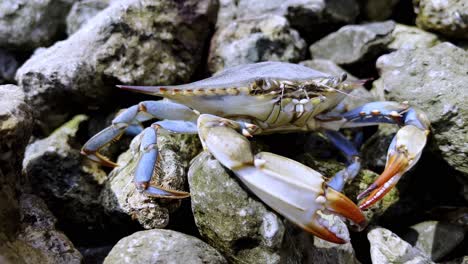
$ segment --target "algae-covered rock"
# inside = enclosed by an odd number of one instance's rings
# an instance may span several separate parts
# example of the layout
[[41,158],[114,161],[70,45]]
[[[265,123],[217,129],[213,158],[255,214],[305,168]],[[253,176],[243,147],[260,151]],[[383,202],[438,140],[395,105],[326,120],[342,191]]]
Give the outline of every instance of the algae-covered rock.
[[177,263],[191,263],[196,264],[211,263],[215,264],[222,263],[227,263],[223,256],[212,247],[197,238],[174,231],[170,230],[165,230],[156,229],[137,232],[120,240],[114,247],[104,261],[105,264],[133,263],[138,264]]
[[60,33],[64,31],[64,26],[65,18],[71,5],[70,1],[62,0],[43,0],[39,1],[17,0],[4,0],[0,2],[0,47],[4,48],[24,50],[32,50],[41,46],[48,46],[58,39]]
[[82,137],[86,128],[88,117],[83,115],[78,115],[53,132],[49,137],[35,141],[27,147],[23,164],[23,171],[31,185],[31,191],[44,199],[47,204],[57,217],[68,224],[73,224],[86,230],[94,225],[99,226],[103,217],[103,209],[99,203],[98,198],[107,174],[95,163],[87,159],[80,153]]
[[397,23],[392,33],[394,39],[389,43],[388,47],[395,50],[402,49],[430,48],[440,43],[439,38],[434,34],[420,29],[416,27],[409,26]]
[[465,0],[438,1],[434,0],[413,0],[415,13],[417,14],[416,23],[422,29],[435,32],[450,37],[465,39],[468,39],[468,8]]
[[373,264],[400,263],[427,264],[433,263],[430,258],[417,248],[413,247],[389,230],[378,227],[380,228],[375,228],[370,231],[367,236],[371,246],[371,258]]
[[26,92],[29,103],[35,108],[35,116],[38,120],[37,124],[47,133],[65,121],[70,115],[90,109],[104,108],[114,102],[108,98],[115,92],[114,84],[164,85],[187,82],[202,60],[202,51],[215,18],[216,1],[212,0],[195,1],[193,0],[180,2],[174,1],[127,0],[116,1],[93,18],[83,27],[67,39],[56,43],[51,47],[31,57],[17,72],[16,79]]
[[454,168],[466,174],[468,173],[468,166],[466,162],[468,154],[468,125],[468,90],[465,85],[468,81],[468,76],[466,72],[468,56],[467,52],[449,43],[441,43],[431,48],[410,50],[399,50],[390,54],[380,57],[377,62],[377,66],[381,73],[378,89],[384,92],[387,99],[400,102],[408,101],[411,106],[415,106],[426,113],[431,123],[432,133],[433,138],[442,157]]
[[465,232],[463,228],[453,224],[434,221],[426,221],[417,224],[410,227],[410,231],[403,236],[404,239],[423,251],[434,261],[439,261],[457,247],[463,240],[465,236]]
[[313,58],[319,58],[332,60],[339,65],[347,65],[375,59],[379,55],[383,53],[387,49],[387,45],[392,41],[392,32],[395,26],[394,21],[386,21],[384,22],[378,22],[359,25],[348,25],[341,28],[337,31],[312,44],[309,49]]
[[[138,191],[133,182],[134,171],[141,154],[139,147],[141,135],[136,137],[132,142],[129,150],[119,156],[117,163],[120,164],[109,175],[109,179],[105,186],[100,198],[102,204],[108,214],[114,215],[118,215],[122,214],[130,216],[141,224],[145,229],[158,228],[163,228],[168,225],[170,213],[179,208],[180,204],[180,200],[172,200],[168,199],[152,198]],[[183,190],[186,182],[186,169],[191,158],[198,153],[199,147],[199,143],[196,135],[158,135],[159,163],[159,167],[152,179],[153,184],[161,185],[170,189]]]
[[242,64],[266,61],[276,61],[297,62],[305,58],[306,44],[297,31],[291,28],[287,20],[283,17],[275,15],[269,15],[250,19],[244,19],[232,22],[221,28],[214,34],[211,44],[209,58],[209,68],[211,72],[216,72],[226,67],[230,67]]

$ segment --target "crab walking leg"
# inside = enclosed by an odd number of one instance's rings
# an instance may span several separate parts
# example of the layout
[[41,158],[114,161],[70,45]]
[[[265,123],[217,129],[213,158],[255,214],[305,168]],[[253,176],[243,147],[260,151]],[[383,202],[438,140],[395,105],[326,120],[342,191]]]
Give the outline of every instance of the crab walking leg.
[[172,190],[159,186],[155,186],[150,184],[152,178],[155,172],[158,160],[157,133],[158,130],[163,129],[177,133],[184,133],[197,134],[197,128],[195,122],[166,120],[154,123],[151,127],[146,128],[142,133],[142,137],[139,150],[142,153],[135,170],[135,175],[134,182],[138,190],[150,196],[164,198],[176,198],[176,199],[188,197],[189,193],[180,191]]
[[203,114],[198,118],[198,125],[199,135],[203,145],[212,155],[226,167],[234,172],[244,184],[264,202],[276,211],[305,230],[321,238],[337,243],[345,243],[348,239],[347,235],[342,234],[335,225],[331,225],[322,217],[321,213],[333,213],[343,216],[362,228],[366,225],[366,220],[358,207],[344,195],[332,189],[328,188],[322,175],[310,168],[290,159],[270,153],[263,152],[256,155],[252,153],[249,143],[245,136],[261,133],[256,126],[243,122],[239,122],[211,115]]
[[361,167],[360,157],[358,151],[352,142],[347,139],[338,131],[334,131],[326,130],[325,133],[330,141],[343,153],[348,161],[349,165],[344,169],[338,172],[332,177],[328,183],[328,186],[338,191],[342,191],[346,183],[352,181],[359,172]]
[[195,112],[186,106],[168,101],[145,101],[121,111],[112,121],[112,125],[101,131],[86,142],[83,147],[81,153],[91,159],[105,166],[114,167],[118,165],[98,152],[105,146],[119,139],[125,132],[129,132],[133,134],[138,132],[138,127],[142,127],[141,122],[153,119],[164,119],[179,120],[194,121],[199,116]]
[[362,126],[379,123],[395,123],[402,126],[395,136],[388,150],[386,167],[384,171],[373,184],[370,185],[363,193],[359,194],[358,199],[368,195],[360,204],[360,209],[366,209],[379,200],[394,187],[403,174],[413,167],[419,159],[426,142],[430,124],[425,114],[415,109],[410,107],[406,103],[401,104],[394,102],[374,102],[362,106],[343,114],[347,122],[341,127],[351,127]]

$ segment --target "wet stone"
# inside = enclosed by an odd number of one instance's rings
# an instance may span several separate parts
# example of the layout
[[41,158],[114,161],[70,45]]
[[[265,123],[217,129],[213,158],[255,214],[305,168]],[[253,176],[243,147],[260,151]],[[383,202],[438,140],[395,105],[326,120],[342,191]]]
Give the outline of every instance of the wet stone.
[[256,18],[239,20],[230,23],[221,28],[219,28],[213,37],[211,44],[208,64],[210,72],[215,72],[227,67],[250,63],[265,61],[274,61],[297,62],[305,58],[306,44],[297,31],[291,28],[287,20],[283,17],[275,15],[269,15]]
[[84,24],[109,5],[110,0],[87,0],[83,1],[78,1],[73,4],[68,14],[66,20],[67,30],[68,36],[79,30]]
[[404,49],[429,48],[434,46],[440,43],[440,39],[434,34],[420,29],[416,27],[409,26],[401,24],[396,24],[394,31],[392,32],[393,38],[392,42],[390,43],[388,47],[393,50]]

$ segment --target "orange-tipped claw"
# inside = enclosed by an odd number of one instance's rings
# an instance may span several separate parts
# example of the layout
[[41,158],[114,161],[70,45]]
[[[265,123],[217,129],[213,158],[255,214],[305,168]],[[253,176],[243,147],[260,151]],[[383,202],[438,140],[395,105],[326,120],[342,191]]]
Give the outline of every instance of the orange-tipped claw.
[[357,227],[356,231],[360,231],[364,229],[367,225],[367,221],[365,217],[359,207],[347,197],[341,193],[331,188],[327,188],[325,198],[326,196],[326,202],[325,204],[327,209],[339,215],[344,217],[349,220]]
[[348,238],[340,237],[334,232],[328,229],[331,228],[322,224],[323,220],[322,220],[320,215],[316,214],[312,217],[312,221],[305,226],[303,226],[304,230],[322,239],[335,243],[340,244],[344,244],[350,241],[349,240]]

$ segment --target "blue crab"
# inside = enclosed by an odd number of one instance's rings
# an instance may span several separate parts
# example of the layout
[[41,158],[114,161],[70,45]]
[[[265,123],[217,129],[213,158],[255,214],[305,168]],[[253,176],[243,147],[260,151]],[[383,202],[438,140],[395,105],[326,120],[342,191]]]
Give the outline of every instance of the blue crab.
[[[337,107],[350,91],[363,83],[346,81],[346,75],[332,76],[301,65],[278,62],[264,62],[253,64],[242,65],[227,69],[209,78],[188,84],[173,86],[134,86],[120,85],[119,88],[167,98],[159,101],[145,101],[123,110],[116,116],[111,125],[94,136],[83,146],[82,153],[89,158],[106,166],[118,166],[98,152],[102,147],[113,142],[125,133],[143,133],[140,148],[142,154],[134,173],[134,182],[138,190],[150,196],[177,199],[189,196],[187,192],[173,190],[150,184],[158,158],[157,133],[164,132],[198,134],[204,149],[208,151],[221,163],[230,170],[256,195],[270,207],[305,230],[321,238],[337,243],[344,243],[349,239],[338,231],[336,226],[325,219],[323,215],[333,213],[349,220],[360,229],[365,228],[366,220],[361,210],[367,208],[380,199],[395,185],[402,175],[417,162],[426,143],[430,124],[424,114],[404,103],[390,102],[371,102],[346,112],[340,112]],[[263,134],[295,132],[322,131],[343,153],[349,162],[348,166],[328,180],[311,168],[285,157],[265,152],[253,154],[247,137]],[[361,167],[358,149],[338,131],[345,128],[375,125],[379,123],[393,123],[401,126],[388,150],[388,160],[384,172],[368,189],[359,195],[359,199],[368,196],[358,206],[340,192],[345,184],[356,176]],[[144,129],[140,123],[153,119],[160,120]]]

